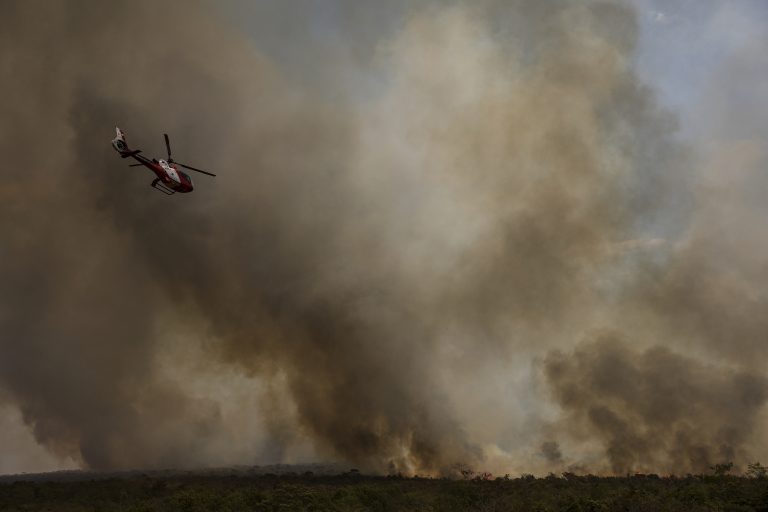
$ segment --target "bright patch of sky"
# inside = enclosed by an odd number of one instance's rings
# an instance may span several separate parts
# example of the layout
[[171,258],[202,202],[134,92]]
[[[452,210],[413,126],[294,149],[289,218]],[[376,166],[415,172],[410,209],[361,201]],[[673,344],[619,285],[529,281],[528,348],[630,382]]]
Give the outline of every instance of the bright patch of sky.
[[695,131],[696,111],[714,81],[721,81],[728,60],[738,53],[765,39],[768,29],[768,0],[630,0],[637,9],[641,29],[638,43],[637,68],[642,79],[654,87],[662,104],[677,112],[680,117],[683,134],[688,135]]

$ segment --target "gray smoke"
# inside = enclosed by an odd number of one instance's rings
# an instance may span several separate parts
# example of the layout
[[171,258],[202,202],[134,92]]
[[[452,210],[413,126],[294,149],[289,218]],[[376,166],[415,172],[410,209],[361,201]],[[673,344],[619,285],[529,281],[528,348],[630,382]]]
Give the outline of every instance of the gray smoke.
[[[90,468],[124,468],[288,461],[303,456],[339,459],[373,470],[444,473],[457,465],[523,468],[520,442],[540,447],[546,469],[572,459],[573,438],[598,441],[616,472],[638,466],[684,471],[714,457],[741,456],[764,400],[763,377],[753,371],[705,363],[670,350],[628,350],[621,343],[582,345],[571,362],[560,353],[595,326],[625,330],[647,343],[655,336],[666,336],[681,350],[696,346],[701,331],[720,354],[725,336],[758,332],[756,306],[722,322],[711,312],[721,305],[696,291],[697,238],[658,257],[646,231],[664,219],[683,225],[692,213],[677,203],[692,192],[681,167],[691,161],[674,139],[675,119],[661,109],[631,67],[638,24],[634,10],[620,2],[421,2],[384,8],[385,25],[360,5],[340,15],[347,40],[326,50],[336,58],[325,71],[294,38],[262,35],[253,43],[204,3],[152,2],[110,3],[82,0],[64,4],[32,1],[0,3],[7,29],[0,32],[0,150],[4,159],[0,199],[0,385],[41,444]],[[116,123],[126,130],[129,144],[161,157],[163,132],[170,133],[176,159],[218,172],[219,178],[197,177],[193,195],[166,198],[147,188],[152,176],[142,169],[127,169],[108,144]],[[543,353],[545,378],[564,414],[576,418],[573,428],[545,419],[543,396],[510,399],[489,390]],[[651,386],[683,386],[691,408],[671,413]],[[275,7],[286,26],[306,20],[308,5],[297,1]],[[607,356],[628,370],[583,383],[579,375],[601,372]],[[667,423],[663,447],[648,446],[649,432],[660,434]],[[743,291],[734,285],[726,304],[742,304]],[[721,415],[742,414],[737,426]],[[719,394],[705,385],[710,372]],[[281,57],[271,61],[258,45]],[[543,427],[549,444],[535,438]]]
[[581,428],[588,435],[598,435],[604,440],[612,472],[620,474],[635,470],[668,472],[705,472],[714,462],[743,460],[747,454],[740,452],[752,430],[758,413],[768,397],[768,380],[762,375],[704,364],[672,352],[667,348],[658,346],[639,352],[628,347],[626,343],[610,335],[604,335],[596,341],[582,344],[572,353],[553,352],[544,360],[544,370],[558,401],[569,415],[563,420],[573,432]]

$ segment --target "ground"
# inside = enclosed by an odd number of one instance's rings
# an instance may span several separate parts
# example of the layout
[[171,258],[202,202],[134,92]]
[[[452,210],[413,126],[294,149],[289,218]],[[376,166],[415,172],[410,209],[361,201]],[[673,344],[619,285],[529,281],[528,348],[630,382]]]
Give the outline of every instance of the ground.
[[336,511],[631,511],[635,512],[692,511],[768,511],[768,479],[727,476],[696,476],[660,478],[654,475],[637,475],[625,477],[604,477],[565,475],[542,478],[497,478],[485,475],[481,478],[457,480],[392,476],[365,476],[353,471],[335,475],[317,474],[313,472],[274,474],[234,470],[203,473],[155,472],[105,475],[68,473],[43,478],[26,476],[0,478],[0,511],[102,511]]

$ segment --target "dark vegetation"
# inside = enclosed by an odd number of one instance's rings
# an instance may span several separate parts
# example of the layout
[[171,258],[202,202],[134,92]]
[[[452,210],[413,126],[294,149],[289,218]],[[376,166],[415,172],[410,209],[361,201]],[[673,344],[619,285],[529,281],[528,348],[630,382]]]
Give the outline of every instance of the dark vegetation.
[[86,511],[90,512],[125,511],[371,511],[631,511],[635,512],[694,511],[768,511],[768,482],[763,465],[751,466],[746,476],[729,476],[730,465],[717,465],[711,475],[691,475],[684,477],[660,477],[656,475],[638,475],[622,477],[578,476],[570,473],[538,479],[530,475],[515,478],[468,474],[462,480],[365,476],[353,471],[333,476],[310,473],[264,474],[225,473],[195,474],[131,474],[91,480],[14,477],[3,477],[0,481],[0,511]]

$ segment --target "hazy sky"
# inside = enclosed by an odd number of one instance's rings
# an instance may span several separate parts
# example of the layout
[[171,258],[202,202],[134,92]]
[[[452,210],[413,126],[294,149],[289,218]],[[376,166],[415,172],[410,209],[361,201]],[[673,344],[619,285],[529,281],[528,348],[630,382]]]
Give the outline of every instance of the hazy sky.
[[[768,14],[768,5],[760,0],[739,0],[728,2],[713,0],[630,0],[637,10],[640,29],[636,54],[638,71],[643,79],[654,87],[662,102],[685,117],[701,98],[707,83],[721,71],[721,66],[729,57],[764,37]],[[369,64],[376,46],[396,29],[402,18],[415,3],[402,0],[394,0],[386,3],[342,0],[268,0],[257,2],[242,0],[230,0],[214,4],[240,28],[252,37],[260,49],[268,53],[289,72],[308,80],[333,80],[332,68],[326,67],[340,47],[346,47],[355,64],[362,66]],[[355,31],[359,16],[376,22],[364,25],[368,35],[363,44]],[[348,44],[352,36],[356,44]]]
[[730,2],[722,2],[714,0],[632,0],[638,10],[641,28],[638,50],[638,71],[644,79],[655,88],[661,100],[679,115],[686,130],[690,130],[694,112],[713,82],[717,82],[728,59],[751,46],[763,44],[768,20],[768,4],[759,0],[738,0]]

